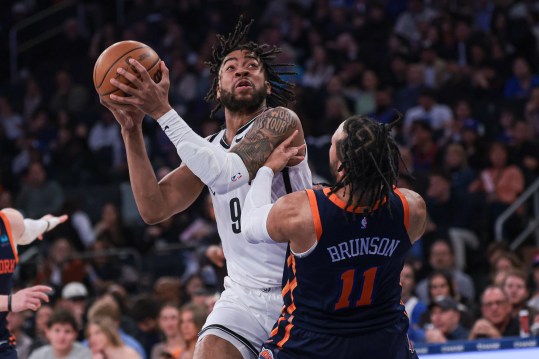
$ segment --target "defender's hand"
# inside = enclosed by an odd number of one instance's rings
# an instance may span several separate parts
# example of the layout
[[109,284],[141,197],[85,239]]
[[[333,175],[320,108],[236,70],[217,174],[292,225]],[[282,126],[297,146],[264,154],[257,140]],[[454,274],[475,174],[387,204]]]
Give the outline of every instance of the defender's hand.
[[278,146],[276,147],[265,162],[264,166],[268,167],[272,169],[275,174],[283,170],[284,167],[291,161],[297,163],[301,162],[305,157],[297,153],[306,147],[305,143],[300,146],[291,146],[292,142],[297,135],[299,131],[295,130],[291,135]]
[[119,74],[128,80],[129,84],[123,84],[113,78],[109,82],[130,96],[128,97],[122,97],[111,94],[110,99],[121,104],[135,106],[153,118],[158,119],[172,108],[168,101],[168,95],[170,86],[169,73],[168,69],[162,60],[159,65],[162,75],[160,83],[155,83],[146,70],[140,63],[133,59],[130,59],[130,64],[134,66],[139,75],[138,77],[132,74],[120,67],[116,70]]

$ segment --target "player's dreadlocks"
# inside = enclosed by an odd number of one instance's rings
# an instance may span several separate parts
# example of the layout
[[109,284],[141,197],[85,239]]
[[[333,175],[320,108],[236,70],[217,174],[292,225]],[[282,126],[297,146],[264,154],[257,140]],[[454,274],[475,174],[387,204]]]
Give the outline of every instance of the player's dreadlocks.
[[384,200],[388,199],[390,194],[397,182],[401,157],[400,152],[396,143],[390,134],[391,129],[403,116],[397,112],[396,119],[389,124],[382,124],[365,116],[354,116],[346,120],[343,126],[346,137],[336,143],[337,155],[342,164],[338,170],[344,170],[344,175],[331,190],[332,193],[348,185],[350,192],[346,208],[355,211],[363,199],[367,204],[367,209],[373,209],[378,203],[382,204]]
[[[296,73],[286,69],[294,66],[294,64],[276,63],[272,62],[282,50],[275,46],[270,46],[267,44],[258,44],[254,42],[244,42],[245,39],[254,20],[243,26],[243,16],[240,17],[233,33],[229,33],[227,38],[219,33],[217,36],[217,44],[212,47],[212,59],[206,63],[210,68],[210,73],[214,75],[214,80],[211,88],[204,99],[208,102],[216,101],[216,93],[218,85],[219,75],[219,70],[223,60],[230,52],[237,50],[246,50],[255,53],[260,60],[265,70],[267,82],[269,81],[272,89],[266,100],[268,106],[272,107],[279,106],[285,106],[290,102],[294,100],[295,96],[291,89],[295,85],[282,79],[279,75],[295,75]],[[222,107],[219,101],[211,112],[211,117]],[[285,68],[280,71],[279,68]]]

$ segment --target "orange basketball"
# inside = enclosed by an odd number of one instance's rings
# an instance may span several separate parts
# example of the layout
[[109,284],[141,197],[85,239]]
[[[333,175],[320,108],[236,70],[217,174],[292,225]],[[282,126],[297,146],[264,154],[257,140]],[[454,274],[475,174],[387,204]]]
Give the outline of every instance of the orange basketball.
[[156,52],[150,47],[140,42],[134,41],[122,41],[114,44],[104,50],[97,60],[94,67],[93,78],[95,88],[99,95],[102,96],[113,94],[120,96],[125,96],[126,94],[110,83],[110,79],[114,78],[122,83],[129,83],[126,79],[117,73],[117,68],[122,67],[131,73],[136,75],[140,78],[134,66],[129,63],[129,59],[133,58],[144,66],[153,80],[157,83],[161,80],[160,59]]

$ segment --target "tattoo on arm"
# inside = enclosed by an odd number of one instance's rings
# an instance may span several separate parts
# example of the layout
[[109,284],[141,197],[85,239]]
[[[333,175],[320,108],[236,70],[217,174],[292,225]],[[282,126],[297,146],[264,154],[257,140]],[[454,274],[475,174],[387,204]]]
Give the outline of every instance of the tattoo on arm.
[[243,161],[249,172],[250,179],[252,180],[258,170],[265,162],[275,147],[279,145],[296,127],[298,119],[294,113],[287,109],[280,107],[262,113],[256,120],[253,126],[242,141],[230,151],[239,155]]

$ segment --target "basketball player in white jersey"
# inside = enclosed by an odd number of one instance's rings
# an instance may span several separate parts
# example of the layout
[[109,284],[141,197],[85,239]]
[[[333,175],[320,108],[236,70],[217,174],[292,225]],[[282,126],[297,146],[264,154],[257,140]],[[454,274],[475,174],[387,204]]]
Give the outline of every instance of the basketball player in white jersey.
[[[241,210],[252,179],[275,147],[298,129],[293,145],[298,147],[305,142],[300,121],[294,112],[284,107],[294,97],[289,83],[281,79],[279,75],[291,72],[279,72],[277,66],[292,66],[285,64],[273,64],[272,60],[281,49],[244,41],[252,21],[243,28],[241,18],[234,32],[227,37],[219,36],[209,66],[216,79],[206,99],[218,102],[212,113],[224,107],[226,128],[206,139],[195,134],[168,103],[169,71],[161,61],[162,80],[156,85],[141,65],[133,60],[131,64],[139,74],[138,78],[119,68],[118,73],[129,81],[129,86],[114,80],[110,82],[131,96],[102,98],[101,102],[110,109],[121,126],[126,148],[131,182],[139,211],[146,223],[157,223],[189,207],[207,185],[211,193],[228,272],[225,282],[225,289],[201,331],[194,358],[256,358],[282,308],[281,282],[287,245],[274,243],[250,244],[244,237],[241,227]],[[158,183],[144,147],[141,125],[144,113],[156,119],[175,146],[183,164]],[[310,187],[312,181],[304,147],[300,156],[273,180],[272,196],[274,200],[287,193]]]

